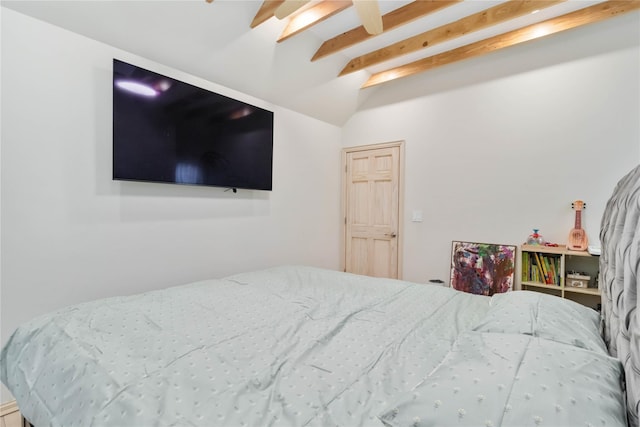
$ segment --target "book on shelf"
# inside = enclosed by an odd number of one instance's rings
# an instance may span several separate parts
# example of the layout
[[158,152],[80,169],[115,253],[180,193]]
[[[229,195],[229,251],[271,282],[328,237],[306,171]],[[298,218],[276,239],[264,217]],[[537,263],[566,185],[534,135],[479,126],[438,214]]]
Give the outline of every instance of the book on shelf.
[[537,260],[538,270],[539,268],[540,279],[539,281],[546,284],[547,282],[547,274],[545,268],[543,259],[544,259],[543,255],[536,252],[535,255]]
[[523,252],[522,255],[522,281],[528,281],[530,280],[529,269],[529,253],[527,252]]
[[560,285],[560,257],[556,255],[536,252],[523,252],[522,257],[522,281],[537,282],[550,285]]

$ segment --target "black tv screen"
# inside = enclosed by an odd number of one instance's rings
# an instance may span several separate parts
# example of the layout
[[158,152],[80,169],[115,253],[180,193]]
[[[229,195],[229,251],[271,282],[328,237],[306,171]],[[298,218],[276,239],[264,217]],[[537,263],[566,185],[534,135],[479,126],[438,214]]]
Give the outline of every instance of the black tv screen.
[[125,180],[213,186],[265,190],[272,190],[273,128],[273,112],[176,80],[119,60],[113,60],[113,180]]

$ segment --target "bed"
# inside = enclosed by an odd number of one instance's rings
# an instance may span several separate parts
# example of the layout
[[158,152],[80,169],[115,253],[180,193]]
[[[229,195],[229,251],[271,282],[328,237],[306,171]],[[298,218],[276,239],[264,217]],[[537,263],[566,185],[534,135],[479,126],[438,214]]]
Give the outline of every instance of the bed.
[[408,426],[637,426],[637,400],[638,344],[635,312],[637,256],[637,204],[638,171],[634,171],[619,183],[603,217],[601,271],[605,333],[602,339],[600,313],[570,301],[527,290],[487,296],[472,295],[439,286],[373,278],[305,266],[283,266],[131,296],[105,299],[76,305],[34,319],[18,328],[0,353],[0,378],[16,398],[23,416],[35,426]]
[[640,319],[637,314],[638,296],[638,277],[640,273],[640,225],[638,220],[640,215],[640,166],[637,166],[618,182],[607,204],[603,215],[600,234],[602,249],[600,260],[600,284],[602,291],[602,304],[604,328],[604,337],[611,355],[622,361],[625,373],[626,395],[630,426],[640,426],[639,413],[640,405]]

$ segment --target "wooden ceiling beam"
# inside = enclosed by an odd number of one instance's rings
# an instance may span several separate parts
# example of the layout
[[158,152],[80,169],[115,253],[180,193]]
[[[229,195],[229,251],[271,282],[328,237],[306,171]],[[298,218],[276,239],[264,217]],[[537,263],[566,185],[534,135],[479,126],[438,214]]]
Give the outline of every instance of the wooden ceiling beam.
[[[382,18],[383,24],[383,32],[386,32],[434,12],[457,3],[462,0],[418,0],[385,14]],[[375,36],[368,33],[362,25],[339,35],[324,42],[316,52],[311,60],[312,61],[322,58],[359,43]]]
[[250,25],[251,28],[254,28],[274,16],[275,11],[285,0],[265,0],[256,14]]
[[307,29],[312,26],[317,24],[353,5],[352,0],[326,0],[310,8],[291,18],[286,28],[284,29],[277,42],[281,42]]
[[306,5],[311,0],[285,0],[275,11],[274,15],[275,15],[277,19],[283,19],[294,13]]
[[355,58],[350,61],[338,75],[341,76],[361,70],[367,67],[436,45],[479,30],[484,29],[556,4],[560,3],[566,0],[511,0],[506,2],[450,23],[425,32]]
[[362,25],[369,34],[374,35],[380,35],[383,31],[383,23],[378,2],[377,0],[352,0],[362,24]]
[[640,0],[611,0],[578,10],[567,14],[473,43],[401,66],[372,75],[361,88],[365,88],[385,83],[400,78],[424,72],[431,69],[466,59],[475,57],[542,37],[603,20],[627,13],[640,8]]

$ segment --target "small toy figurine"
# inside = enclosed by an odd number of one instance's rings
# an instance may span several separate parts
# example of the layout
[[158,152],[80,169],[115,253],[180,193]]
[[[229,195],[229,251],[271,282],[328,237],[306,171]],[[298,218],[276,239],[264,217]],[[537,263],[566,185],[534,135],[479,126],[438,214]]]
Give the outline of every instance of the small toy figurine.
[[529,235],[527,239],[526,244],[531,245],[545,245],[545,242],[542,236],[538,233],[539,229],[533,229],[533,234]]

